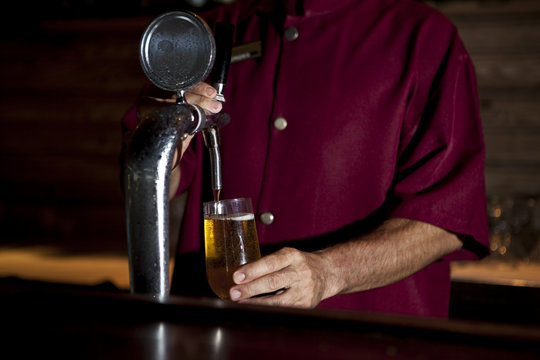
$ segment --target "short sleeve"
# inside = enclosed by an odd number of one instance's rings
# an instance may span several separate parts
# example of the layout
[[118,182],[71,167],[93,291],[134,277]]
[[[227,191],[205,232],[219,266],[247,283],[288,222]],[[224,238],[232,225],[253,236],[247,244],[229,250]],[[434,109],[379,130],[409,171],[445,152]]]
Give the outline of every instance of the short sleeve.
[[478,107],[477,87],[473,65],[456,31],[453,27],[448,34],[428,34],[416,52],[418,57],[416,82],[405,117],[402,135],[392,188],[390,194],[391,212],[390,217],[399,217],[426,222],[458,234],[464,242],[464,248],[451,256],[456,259],[482,257],[488,254],[488,239],[484,171],[485,149]]

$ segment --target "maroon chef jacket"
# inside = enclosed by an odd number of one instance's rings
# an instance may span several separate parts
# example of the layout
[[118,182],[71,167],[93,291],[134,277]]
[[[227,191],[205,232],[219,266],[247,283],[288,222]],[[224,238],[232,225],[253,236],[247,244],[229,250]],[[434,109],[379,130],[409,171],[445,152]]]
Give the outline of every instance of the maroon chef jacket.
[[[465,248],[447,256],[406,279],[382,288],[330,298],[320,303],[322,307],[447,317],[450,291],[449,260],[472,259],[486,255],[488,242],[483,169],[484,148],[473,65],[453,25],[442,15],[423,3],[406,0],[306,0],[302,7],[287,1],[285,8],[286,16],[277,16],[276,1],[238,1],[203,15],[211,26],[217,21],[227,19],[236,24],[235,46],[261,40],[263,47],[262,57],[232,64],[226,89],[224,111],[231,115],[231,123],[222,129],[223,198],[251,197],[257,216],[268,211],[275,216],[271,225],[256,222],[261,245],[278,244],[297,245],[301,248],[324,246],[356,236],[379,224],[385,218],[405,218],[426,222],[459,234],[465,242]],[[205,149],[198,135],[183,159],[180,191],[188,190],[189,194],[179,247],[180,252],[192,252],[201,249],[201,204],[204,192],[203,179],[208,174],[203,165]],[[174,272],[173,289],[181,289],[188,274],[184,270]],[[287,124],[284,130],[273,125],[280,116]],[[133,125],[135,121],[132,111],[125,119]]]

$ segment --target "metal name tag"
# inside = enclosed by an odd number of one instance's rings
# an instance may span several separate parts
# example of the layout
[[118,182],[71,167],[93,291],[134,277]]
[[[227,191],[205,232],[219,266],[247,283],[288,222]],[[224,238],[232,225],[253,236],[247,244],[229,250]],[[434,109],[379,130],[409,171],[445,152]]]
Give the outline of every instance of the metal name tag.
[[246,60],[256,58],[262,56],[262,51],[261,40],[233,47],[231,55],[231,63],[241,62]]

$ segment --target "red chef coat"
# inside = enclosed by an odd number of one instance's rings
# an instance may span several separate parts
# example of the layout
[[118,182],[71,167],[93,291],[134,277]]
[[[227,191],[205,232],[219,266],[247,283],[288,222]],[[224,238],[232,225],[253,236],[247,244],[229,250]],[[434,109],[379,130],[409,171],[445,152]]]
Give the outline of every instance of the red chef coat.
[[[223,111],[231,115],[231,123],[222,129],[223,198],[251,197],[257,216],[270,212],[275,219],[268,226],[258,220],[257,227],[261,245],[286,243],[308,249],[341,241],[369,230],[385,219],[398,217],[426,222],[459,234],[464,241],[465,247],[409,277],[386,287],[327,299],[319,306],[347,309],[447,317],[450,291],[449,260],[479,258],[487,253],[488,238],[484,183],[484,147],[473,66],[454,26],[441,14],[425,4],[410,0],[307,0],[286,2],[285,16],[277,16],[278,1],[238,1],[203,15],[210,25],[225,18],[236,24],[235,45],[261,40],[263,52],[262,57],[231,64]],[[179,248],[181,252],[198,251],[201,243],[201,203],[208,186],[202,184],[208,170],[203,170],[204,149],[201,138],[197,137],[183,159],[180,191],[189,190],[189,195]],[[187,274],[183,271],[175,271],[173,290],[181,291]]]

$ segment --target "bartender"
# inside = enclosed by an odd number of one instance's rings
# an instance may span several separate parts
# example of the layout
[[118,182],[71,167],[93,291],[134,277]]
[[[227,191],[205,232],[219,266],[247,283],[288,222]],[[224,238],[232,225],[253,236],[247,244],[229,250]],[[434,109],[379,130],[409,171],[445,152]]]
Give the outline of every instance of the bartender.
[[[203,82],[187,92],[186,101],[202,106],[208,113],[228,112],[232,122],[221,129],[221,151],[223,170],[222,198],[249,197],[253,200],[260,243],[267,256],[236,270],[230,296],[235,302],[311,308],[318,307],[442,317],[448,317],[451,261],[479,259],[489,253],[484,178],[484,146],[473,65],[456,29],[440,12],[416,0],[394,0],[237,1],[201,15],[211,26],[224,19],[236,25],[234,43],[256,49],[231,65],[223,104],[215,99],[216,89]],[[179,165],[173,169],[171,195],[188,192],[171,293],[203,295],[204,263],[178,260],[202,252],[201,206],[207,195],[205,151],[201,135],[183,141]],[[139,109],[136,104],[123,119],[127,130],[135,127]],[[169,95],[158,95],[147,85],[140,97],[174,101]]]

